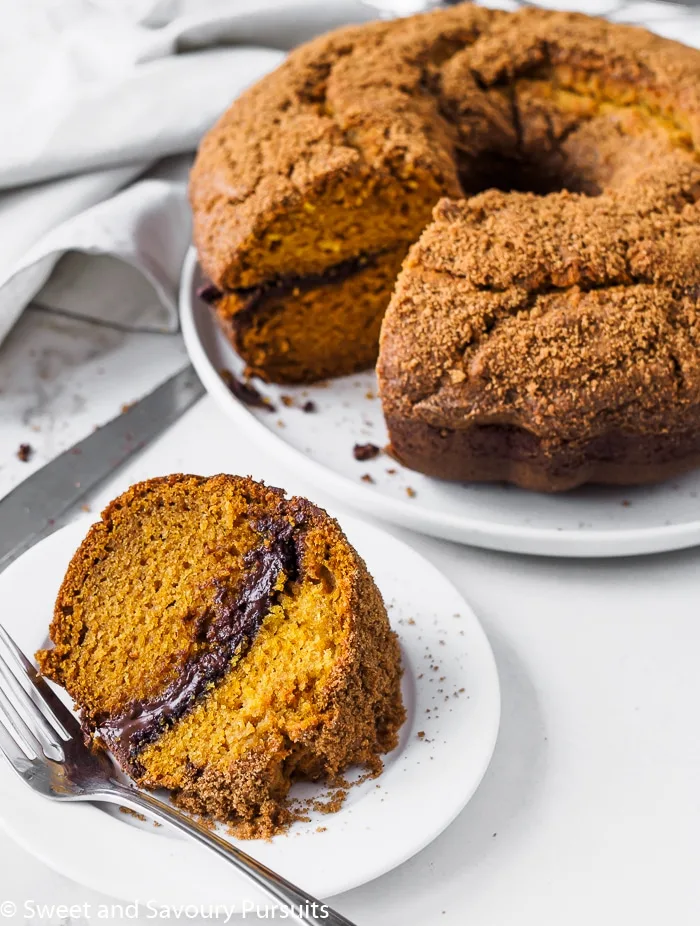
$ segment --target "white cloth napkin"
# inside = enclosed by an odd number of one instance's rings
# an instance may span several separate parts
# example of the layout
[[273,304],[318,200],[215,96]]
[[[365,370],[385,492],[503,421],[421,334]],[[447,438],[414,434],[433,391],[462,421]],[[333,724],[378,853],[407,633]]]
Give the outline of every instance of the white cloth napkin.
[[[127,327],[171,331],[177,327],[177,282],[191,232],[186,193],[187,170],[199,138],[239,92],[282,60],[286,48],[339,24],[365,20],[377,14],[356,0],[0,0],[0,279],[0,342],[30,301],[83,317]],[[609,13],[615,19],[648,23],[658,32],[692,43],[700,44],[700,15],[669,3],[616,0],[542,0],[542,5]],[[518,0],[491,0],[488,5],[515,8]]]
[[191,235],[186,190],[188,166],[199,139],[237,94],[282,60],[285,48],[341,23],[366,19],[372,14],[358,2],[267,0],[0,0],[0,311],[0,342],[31,300],[74,314],[123,326],[165,331],[177,328],[176,292],[180,268]]

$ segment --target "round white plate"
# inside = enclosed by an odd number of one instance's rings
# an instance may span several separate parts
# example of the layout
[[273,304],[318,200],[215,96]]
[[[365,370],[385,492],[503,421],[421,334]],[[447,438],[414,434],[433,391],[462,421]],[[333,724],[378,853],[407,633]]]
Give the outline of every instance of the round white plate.
[[[218,373],[225,367],[240,377],[244,365],[221,332],[210,309],[195,296],[201,280],[193,250],[184,265],[180,297],[182,329],[189,356],[207,390],[238,427],[231,432],[238,439],[240,428],[310,482],[371,515],[435,536],[483,547],[521,553],[560,556],[617,556],[650,553],[683,548],[700,543],[700,470],[657,486],[631,488],[587,487],[565,494],[549,495],[525,491],[504,484],[465,485],[428,478],[403,467],[384,454],[368,462],[356,462],[352,452],[354,444],[371,442],[383,448],[388,440],[373,372],[332,380],[322,385],[300,387],[256,385],[275,407],[274,413],[246,406],[233,396]],[[299,407],[312,399],[318,412],[306,414]],[[361,479],[368,474],[373,482]]]
[[[500,714],[499,684],[493,654],[479,622],[456,589],[435,568],[404,543],[356,520],[343,518],[343,529],[365,559],[383,594],[393,626],[400,635],[405,672],[403,690],[408,715],[398,748],[386,757],[382,776],[351,788],[343,808],[333,815],[312,814],[311,823],[296,823],[289,833],[267,841],[236,842],[248,853],[319,898],[327,898],[378,877],[417,853],[447,827],[472,796],[487,768],[495,744]],[[91,888],[122,899],[165,906],[227,904],[241,909],[244,901],[266,902],[232,868],[216,857],[166,830],[93,805],[53,803],[30,791],[4,762],[0,762],[0,824],[27,850],[64,875]],[[71,556],[85,534],[88,522],[84,518],[42,541],[0,575],[3,624],[27,655],[44,645],[57,590]],[[307,784],[292,793],[301,797],[322,794],[324,789]]]

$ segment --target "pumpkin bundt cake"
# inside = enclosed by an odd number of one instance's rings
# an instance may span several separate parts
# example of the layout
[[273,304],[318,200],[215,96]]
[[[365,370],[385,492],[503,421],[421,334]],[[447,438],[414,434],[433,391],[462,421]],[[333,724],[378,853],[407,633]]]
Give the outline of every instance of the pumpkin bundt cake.
[[342,29],[305,45],[239,99],[204,139],[190,181],[195,240],[218,316],[252,373],[278,382],[302,382],[358,370],[377,354],[376,332],[391,297],[395,271],[414,242],[383,327],[379,361],[381,394],[394,454],[405,463],[431,475],[463,480],[506,480],[542,490],[566,489],[588,481],[629,483],[655,481],[700,463],[700,370],[697,341],[700,108],[700,52],[639,29],[577,14],[527,8],[511,14],[464,4],[419,16]]
[[382,599],[365,565],[334,520],[309,502],[244,478],[222,475],[209,478],[178,475],[137,484],[107,507],[74,556],[60,590],[50,631],[53,648],[36,654],[43,674],[66,688],[81,712],[86,733],[95,744],[108,747],[124,769],[146,788],[167,788],[183,808],[232,824],[239,835],[270,835],[293,818],[285,800],[294,779],[336,776],[353,763],[381,770],[381,754],[393,748],[404,716],[400,690],[400,653]]

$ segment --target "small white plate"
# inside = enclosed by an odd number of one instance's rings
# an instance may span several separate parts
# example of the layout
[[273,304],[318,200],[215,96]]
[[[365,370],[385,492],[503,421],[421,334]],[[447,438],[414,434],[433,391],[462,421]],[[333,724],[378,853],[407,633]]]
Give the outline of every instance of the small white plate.
[[[504,484],[465,485],[428,478],[405,468],[385,455],[364,463],[353,459],[353,444],[371,442],[383,448],[388,440],[373,372],[332,380],[321,386],[293,387],[261,386],[260,391],[272,401],[276,413],[246,406],[233,396],[218,374],[223,367],[240,376],[244,365],[220,331],[212,312],[195,295],[201,280],[193,250],[184,265],[180,297],[182,329],[189,356],[208,392],[237,426],[231,429],[232,439],[239,439],[241,429],[295,470],[311,484],[372,515],[437,537],[503,551],[556,556],[620,556],[680,549],[700,543],[700,470],[657,486],[630,488],[589,486],[566,494],[550,495],[525,491]],[[317,413],[305,414],[299,407],[309,399],[317,406]],[[293,405],[287,408],[281,397],[293,399]],[[361,480],[367,473],[374,482]]]
[[[398,748],[386,757],[382,776],[351,788],[343,808],[333,815],[312,814],[311,823],[296,823],[289,833],[267,841],[237,842],[246,852],[319,898],[326,898],[370,881],[407,860],[438,836],[470,799],[486,770],[494,748],[500,717],[499,685],[493,654],[480,624],[457,590],[430,564],[409,547],[381,530],[344,517],[343,528],[366,562],[384,596],[392,623],[400,637],[405,668],[403,690],[408,715]],[[228,904],[241,910],[243,902],[266,902],[228,864],[165,829],[87,804],[60,804],[46,800],[26,787],[5,763],[0,760],[0,825],[24,848],[67,877],[110,896],[162,906]],[[25,652],[32,655],[44,643],[56,593],[70,558],[86,533],[88,522],[82,518],[37,545],[0,575],[3,624]],[[308,784],[294,792],[298,796],[320,795],[324,790]]]

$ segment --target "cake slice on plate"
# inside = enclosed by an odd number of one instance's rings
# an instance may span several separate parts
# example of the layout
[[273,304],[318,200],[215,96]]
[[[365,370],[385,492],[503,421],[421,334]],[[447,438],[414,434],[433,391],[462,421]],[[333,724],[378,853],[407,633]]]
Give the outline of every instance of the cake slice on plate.
[[239,836],[272,835],[293,820],[286,796],[296,778],[334,777],[353,764],[381,771],[381,755],[394,747],[405,715],[400,694],[400,651],[379,592],[364,563],[333,518],[303,498],[287,499],[282,491],[242,477],[175,475],[136,484],[107,507],[73,558],[59,592],[50,631],[53,648],[36,654],[44,675],[65,687],[80,710],[86,734],[93,743],[109,748],[126,771],[146,788],[167,788],[181,807],[232,824]]

